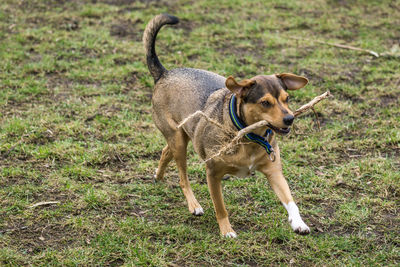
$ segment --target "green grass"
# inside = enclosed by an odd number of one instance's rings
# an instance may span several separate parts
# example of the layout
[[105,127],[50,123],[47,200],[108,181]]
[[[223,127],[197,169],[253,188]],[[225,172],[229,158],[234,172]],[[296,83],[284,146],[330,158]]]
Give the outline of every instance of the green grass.
[[[293,36],[352,45],[380,53],[396,49],[400,36],[400,5],[395,1],[328,1],[317,0],[295,1],[189,1],[185,0],[159,1],[101,0],[96,1],[4,0],[0,7],[0,265],[69,266],[105,265],[196,266],[241,266],[284,265],[307,266],[396,266],[400,264],[400,104],[400,61],[394,57],[375,58],[368,54],[288,38]],[[291,135],[279,139],[285,174],[305,220],[312,228],[311,236],[299,236],[291,232],[285,211],[270,188],[266,179],[259,174],[243,179],[232,177],[224,183],[224,194],[232,225],[239,235],[234,241],[221,238],[206,184],[204,166],[190,147],[189,172],[194,192],[206,212],[203,217],[193,217],[187,210],[174,163],[168,168],[166,184],[154,184],[152,177],[165,142],[151,120],[151,98],[153,82],[145,64],[141,38],[146,24],[155,14],[168,12],[182,18],[179,26],[162,28],[157,43],[157,52],[167,69],[184,66],[206,69],[225,76],[232,75],[240,79],[260,74],[291,72],[308,77],[311,83],[304,89],[292,93],[292,109],[296,108],[329,89],[335,97],[316,106],[321,124],[320,132],[312,113],[299,118]],[[41,201],[60,201],[57,205],[29,207]]]

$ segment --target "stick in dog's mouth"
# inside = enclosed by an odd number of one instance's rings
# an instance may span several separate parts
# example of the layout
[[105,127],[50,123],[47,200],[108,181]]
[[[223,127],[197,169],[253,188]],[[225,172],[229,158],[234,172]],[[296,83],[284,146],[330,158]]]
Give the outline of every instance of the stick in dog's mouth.
[[[273,126],[267,121],[263,120],[248,126],[238,132],[236,136],[231,140],[226,143],[220,150],[205,160],[206,162],[224,153],[233,146],[237,145],[239,140],[246,134],[251,132],[261,127],[265,127],[265,126],[270,128],[277,133],[282,135],[286,135],[290,132],[290,128],[278,128]],[[322,100],[332,95],[328,91],[323,94],[314,98],[313,100],[306,104],[301,107],[294,112],[294,116],[297,117],[304,113],[315,105]],[[189,116],[181,122],[178,128],[182,127],[186,123],[191,119],[197,116],[202,116],[208,121],[216,125],[222,129],[224,129],[224,127],[218,123],[216,123],[209,117],[201,111],[197,111]]]
[[291,130],[290,127],[286,128],[279,128],[274,126],[270,124],[268,124],[267,127],[271,128],[273,131],[279,134],[283,135],[287,135],[290,131]]

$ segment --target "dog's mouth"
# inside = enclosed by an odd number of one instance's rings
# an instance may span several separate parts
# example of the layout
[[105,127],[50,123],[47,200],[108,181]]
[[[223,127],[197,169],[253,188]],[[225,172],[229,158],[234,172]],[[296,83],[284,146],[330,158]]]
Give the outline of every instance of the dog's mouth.
[[286,128],[279,128],[274,126],[270,124],[267,126],[272,129],[272,130],[278,134],[285,135],[287,135],[290,131],[290,127]]

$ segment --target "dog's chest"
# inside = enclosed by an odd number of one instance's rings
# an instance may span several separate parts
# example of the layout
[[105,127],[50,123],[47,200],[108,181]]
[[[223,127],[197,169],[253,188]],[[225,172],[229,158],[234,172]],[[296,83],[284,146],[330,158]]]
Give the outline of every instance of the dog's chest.
[[258,166],[257,161],[257,156],[253,155],[252,155],[247,159],[249,160],[243,161],[244,165],[236,165],[235,167],[236,171],[232,174],[238,177],[242,178],[246,177],[250,175],[256,170]]

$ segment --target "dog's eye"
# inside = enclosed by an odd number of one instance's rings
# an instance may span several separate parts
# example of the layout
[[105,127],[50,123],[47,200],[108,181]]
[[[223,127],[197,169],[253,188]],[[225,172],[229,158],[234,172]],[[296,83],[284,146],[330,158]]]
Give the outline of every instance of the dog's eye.
[[288,95],[285,101],[285,102],[289,102],[289,97]]
[[262,101],[261,104],[265,107],[270,107],[271,105],[271,103],[267,101]]

